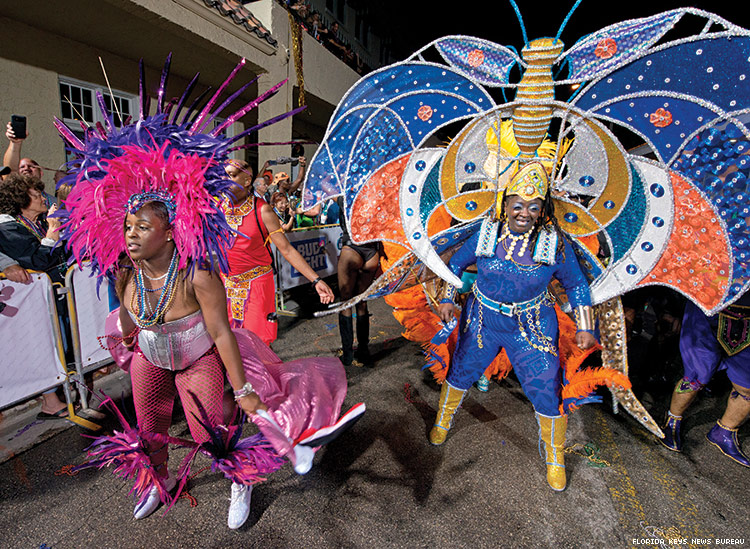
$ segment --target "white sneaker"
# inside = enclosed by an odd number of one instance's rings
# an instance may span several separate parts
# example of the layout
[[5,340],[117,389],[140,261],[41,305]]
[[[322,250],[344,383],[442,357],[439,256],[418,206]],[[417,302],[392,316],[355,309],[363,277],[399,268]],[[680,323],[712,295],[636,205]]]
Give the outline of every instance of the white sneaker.
[[[141,503],[137,504],[134,510],[134,519],[140,519],[145,518],[154,512],[158,508],[161,503],[157,486],[153,486],[146,497]],[[172,490],[176,484],[176,478],[170,473],[165,482],[165,485],[168,492]]]
[[252,490],[253,486],[240,484],[233,482],[231,488],[231,497],[228,515],[228,527],[231,529],[239,529],[245,522],[249,515]]
[[300,475],[303,475],[310,471],[312,466],[315,453],[312,447],[297,444],[293,448],[296,464],[294,467],[295,472]]

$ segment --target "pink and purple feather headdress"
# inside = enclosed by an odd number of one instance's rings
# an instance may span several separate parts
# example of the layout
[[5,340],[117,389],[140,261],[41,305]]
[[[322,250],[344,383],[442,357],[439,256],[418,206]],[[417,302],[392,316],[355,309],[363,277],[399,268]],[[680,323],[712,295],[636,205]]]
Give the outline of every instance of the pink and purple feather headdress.
[[220,113],[257,79],[245,84],[215,107],[220,97],[246,62],[243,58],[229,76],[206,101],[210,88],[193,101],[184,114],[180,116],[197,82],[199,72],[191,81],[181,97],[165,104],[164,97],[171,59],[170,53],[162,71],[155,114],[149,115],[151,97],[146,93],[143,62],[140,66],[140,116],[135,122],[128,119],[118,128],[99,91],[96,99],[105,121],[90,129],[83,124],[84,138],[80,139],[58,118],[54,124],[74,155],[70,175],[60,181],[73,187],[67,199],[62,235],[78,264],[89,259],[98,276],[116,270],[120,256],[125,251],[124,224],[131,197],[139,193],[140,206],[152,200],[166,202],[172,219],[173,235],[180,259],[180,268],[194,267],[197,262],[217,262],[220,269],[227,270],[225,250],[229,247],[233,233],[226,221],[220,204],[234,184],[225,174],[224,165],[232,151],[248,147],[235,144],[248,135],[299,112],[301,107],[264,121],[232,137],[224,136],[224,130],[277,92],[286,80],[277,84],[245,105],[207,133],[203,133]]

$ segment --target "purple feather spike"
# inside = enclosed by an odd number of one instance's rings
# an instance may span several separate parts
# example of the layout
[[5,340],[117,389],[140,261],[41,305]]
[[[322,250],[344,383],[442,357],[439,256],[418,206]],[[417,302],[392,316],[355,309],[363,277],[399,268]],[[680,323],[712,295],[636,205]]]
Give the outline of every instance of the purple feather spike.
[[170,123],[175,124],[177,123],[177,119],[183,107],[185,102],[194,89],[200,75],[200,72],[198,72],[189,83],[187,87],[180,98],[175,109]]
[[149,98],[146,91],[145,86],[145,71],[143,59],[141,58],[139,62],[139,86],[140,108],[140,119],[143,120],[147,116],[149,112],[148,108]]
[[143,102],[145,110],[146,113],[150,113],[151,97],[148,95],[146,95]]
[[289,117],[293,116],[306,108],[306,106],[302,106],[286,113],[279,115],[250,128],[231,138],[228,142],[233,143],[252,133]]
[[268,90],[246,105],[241,109],[229,117],[219,126],[209,133],[215,136],[221,133],[226,128],[234,123],[250,111],[257,107],[258,105],[276,94],[281,87],[289,81],[285,79]]
[[54,126],[67,142],[75,149],[79,151],[84,150],[84,144],[80,140],[67,126],[67,125],[56,117],[54,119]]
[[[111,114],[107,108],[104,99],[103,95],[100,91],[96,91],[96,97],[100,110],[103,115],[104,120],[107,132],[112,132],[112,125]],[[114,105],[114,97],[111,97],[112,101]]]
[[102,140],[107,140],[107,133],[104,128],[104,126],[100,123],[102,122],[96,122],[95,127],[100,136]]
[[210,123],[214,119],[233,101],[243,92],[250,86],[258,80],[259,76],[243,86],[239,89],[233,94],[229,97],[208,117],[199,130],[199,131],[203,131]]
[[198,105],[202,102],[206,95],[213,89],[210,85],[204,92],[203,92],[192,102],[183,118],[179,124],[182,125],[186,124],[186,123],[195,110],[199,109]]
[[172,53],[170,52],[167,56],[162,72],[161,76],[160,85],[158,90],[158,94],[157,113],[162,113],[164,108],[164,97],[171,64],[171,59]]
[[167,116],[167,120],[169,120],[169,116],[172,111],[176,105],[178,100],[176,97],[173,97],[167,104],[164,110],[164,112]]
[[220,95],[226,87],[234,78],[239,71],[246,64],[246,59],[243,57],[227,78],[216,91],[214,95],[204,108],[194,123],[189,130],[192,133],[200,132],[203,125],[210,112],[210,111]]

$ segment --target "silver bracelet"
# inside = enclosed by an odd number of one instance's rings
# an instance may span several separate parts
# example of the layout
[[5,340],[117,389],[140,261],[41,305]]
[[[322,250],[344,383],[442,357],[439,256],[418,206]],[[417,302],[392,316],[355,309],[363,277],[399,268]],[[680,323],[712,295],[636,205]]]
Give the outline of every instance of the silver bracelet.
[[250,382],[246,382],[239,390],[234,390],[234,400],[236,401],[240,399],[249,395],[254,392],[254,388]]

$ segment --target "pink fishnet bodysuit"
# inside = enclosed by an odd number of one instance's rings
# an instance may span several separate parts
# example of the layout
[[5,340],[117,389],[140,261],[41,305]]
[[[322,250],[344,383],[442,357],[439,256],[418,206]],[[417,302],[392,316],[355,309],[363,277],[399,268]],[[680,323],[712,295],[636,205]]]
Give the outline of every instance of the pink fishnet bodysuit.
[[207,431],[196,418],[215,427],[223,423],[223,415],[224,369],[216,348],[213,347],[186,369],[175,372],[152,365],[139,350],[134,353],[130,372],[132,380],[134,401],[139,431],[144,432],[166,434],[171,423],[175,393],[179,394],[191,435],[196,442],[201,443],[210,439]]

